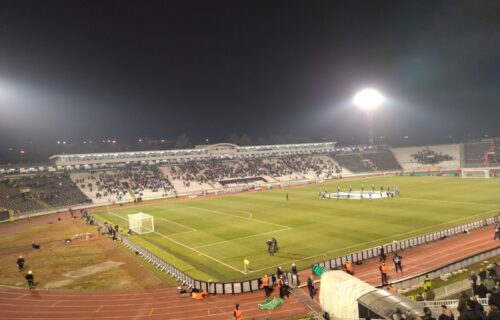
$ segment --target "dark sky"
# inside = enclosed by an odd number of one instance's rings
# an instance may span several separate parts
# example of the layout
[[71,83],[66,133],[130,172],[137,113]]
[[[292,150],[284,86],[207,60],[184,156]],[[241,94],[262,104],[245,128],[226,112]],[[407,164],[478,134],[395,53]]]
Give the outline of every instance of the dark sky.
[[56,140],[77,141],[107,137],[131,141],[144,136],[174,139],[184,131],[196,141],[205,138],[220,142],[232,133],[249,135],[254,139],[272,134],[306,136],[314,140],[325,138],[346,143],[366,143],[366,117],[350,105],[353,94],[365,86],[379,87],[388,100],[375,116],[375,134],[395,144],[407,135],[416,143],[444,142],[449,137],[461,139],[500,135],[500,1],[400,1],[216,1],[89,1],[6,1],[0,0],[0,154],[5,148],[33,141],[41,146],[54,144]]

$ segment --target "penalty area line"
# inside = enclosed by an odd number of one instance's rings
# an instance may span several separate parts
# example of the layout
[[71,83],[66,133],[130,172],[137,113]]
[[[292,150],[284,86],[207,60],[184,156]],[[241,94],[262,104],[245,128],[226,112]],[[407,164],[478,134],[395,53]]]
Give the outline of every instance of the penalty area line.
[[239,240],[246,239],[250,238],[264,235],[269,234],[276,233],[284,231],[290,230],[293,228],[287,227],[289,228],[285,228],[267,232],[257,234],[241,237],[228,240],[225,240],[208,244],[203,245],[194,247],[195,248],[203,248],[221,244]]
[[235,210],[237,212],[250,213],[250,217],[244,217],[222,211],[206,209],[197,207],[190,206],[190,207],[181,208],[177,208],[177,210],[196,209],[202,211],[219,214],[233,217],[248,220],[255,221],[260,223],[272,225],[277,226],[281,228],[291,228],[291,227],[284,225],[279,224],[261,220],[253,218],[252,213],[247,211]]
[[[153,231],[153,233],[158,235],[174,243],[193,251],[205,257],[225,266],[229,268],[242,274],[247,274],[247,273],[230,265],[210,256],[194,248],[175,240],[171,238],[156,231]],[[116,214],[112,211],[108,209],[108,213],[109,213],[123,220],[127,221],[129,220]]]

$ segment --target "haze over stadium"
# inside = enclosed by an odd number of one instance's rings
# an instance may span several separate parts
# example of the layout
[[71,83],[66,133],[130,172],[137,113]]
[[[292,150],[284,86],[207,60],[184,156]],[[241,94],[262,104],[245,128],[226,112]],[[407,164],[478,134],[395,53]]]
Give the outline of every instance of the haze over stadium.
[[[500,308],[500,213],[500,91],[500,3],[496,1],[134,1],[0,1],[0,261],[0,319],[111,319],[132,320],[187,319],[362,319],[429,319],[430,314],[453,312],[465,319],[461,304]],[[455,299],[460,291],[479,300]]]
[[[343,144],[366,143],[366,117],[346,106],[356,91],[371,85],[385,93],[389,100],[374,121],[376,136],[379,142],[419,144],[454,142],[500,135],[496,121],[498,117],[499,55],[497,3],[493,1],[480,2],[460,1],[454,3],[427,1],[417,3],[396,1],[377,2],[357,1],[338,3],[326,1],[312,3],[283,1],[243,3],[221,1],[210,5],[198,2],[175,1],[171,2],[154,1],[139,6],[135,2],[73,3],[69,5],[55,0],[41,3],[2,1],[0,11],[1,22],[0,80],[1,94],[0,153],[4,162],[45,161],[51,154],[91,150],[83,142],[88,140],[101,145],[93,147],[97,151],[144,148],[137,140],[146,138],[173,141],[168,147],[173,147],[180,133],[186,133],[193,144],[226,142],[231,135],[248,135],[254,144],[260,142],[337,141]],[[116,140],[119,146],[103,146],[102,140]]]

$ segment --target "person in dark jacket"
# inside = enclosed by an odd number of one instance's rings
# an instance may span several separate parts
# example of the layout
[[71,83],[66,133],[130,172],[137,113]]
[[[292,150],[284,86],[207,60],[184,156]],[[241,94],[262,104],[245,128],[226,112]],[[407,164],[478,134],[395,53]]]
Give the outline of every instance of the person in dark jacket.
[[488,301],[488,305],[493,306],[494,306],[500,310],[500,289],[498,285],[497,285],[493,291],[492,291]]
[[478,284],[476,288],[476,295],[480,297],[478,298],[486,298],[487,293],[488,291],[485,285],[482,282]]
[[27,276],[26,274],[25,278],[27,281],[29,288],[30,289],[34,289],[35,285],[34,284],[34,276],[31,270],[29,270]]
[[466,308],[460,313],[459,320],[483,320],[485,316],[481,314],[476,308],[476,302],[472,300],[468,299],[466,303]]
[[425,307],[423,308],[424,314],[423,320],[437,320],[432,316],[432,312],[429,307]]
[[314,299],[314,294],[315,296],[316,292],[314,285],[314,279],[312,275],[308,278],[307,285],[307,287],[309,291],[309,296],[310,294],[311,299]]
[[295,263],[292,263],[291,273],[292,275],[292,283],[293,281],[294,276],[296,280],[296,285],[298,286],[300,284],[298,272],[297,268]]
[[460,313],[465,310],[466,306],[466,303],[469,298],[465,291],[463,291],[460,296],[458,304],[457,309]]
[[385,262],[386,258],[385,249],[382,245],[379,250],[379,262]]
[[438,320],[455,320],[455,318],[453,312],[452,313],[450,309],[448,309],[446,305],[442,305],[441,308],[442,308],[442,312],[438,318]]
[[19,258],[18,258],[16,263],[17,263],[18,268],[20,272],[24,270],[25,260],[23,257],[24,256],[19,256]]
[[490,306],[487,308],[486,315],[486,320],[500,320],[500,314],[499,309],[495,306]]

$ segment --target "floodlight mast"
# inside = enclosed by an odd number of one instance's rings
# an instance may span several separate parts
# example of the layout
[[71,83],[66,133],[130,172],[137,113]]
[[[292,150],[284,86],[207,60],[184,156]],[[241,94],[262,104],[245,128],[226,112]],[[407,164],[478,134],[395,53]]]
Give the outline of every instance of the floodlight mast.
[[381,93],[375,89],[369,88],[361,91],[357,93],[354,97],[353,101],[355,105],[366,112],[368,120],[368,132],[369,144],[372,145],[374,144],[373,123],[373,116],[374,110],[378,108],[383,102],[383,97]]

